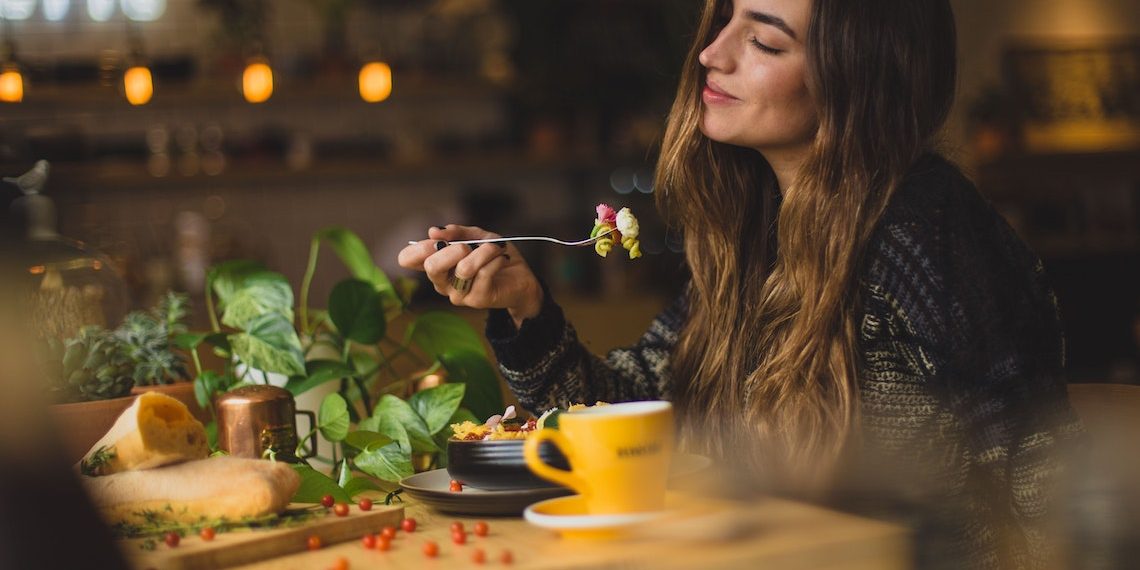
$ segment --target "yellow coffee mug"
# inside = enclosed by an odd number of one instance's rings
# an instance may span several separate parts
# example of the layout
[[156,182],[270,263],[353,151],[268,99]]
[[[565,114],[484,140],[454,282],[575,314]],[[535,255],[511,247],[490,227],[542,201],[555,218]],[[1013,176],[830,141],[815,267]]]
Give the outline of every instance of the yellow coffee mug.
[[[655,511],[664,509],[666,489],[673,447],[674,431],[672,404],[664,401],[642,401],[599,406],[561,414],[558,418],[558,429],[541,429],[525,440],[524,457],[529,468],[539,476],[577,491],[584,498],[589,514],[607,514]],[[550,441],[565,455],[571,467],[569,471],[552,467],[542,461],[538,452],[543,441]]]

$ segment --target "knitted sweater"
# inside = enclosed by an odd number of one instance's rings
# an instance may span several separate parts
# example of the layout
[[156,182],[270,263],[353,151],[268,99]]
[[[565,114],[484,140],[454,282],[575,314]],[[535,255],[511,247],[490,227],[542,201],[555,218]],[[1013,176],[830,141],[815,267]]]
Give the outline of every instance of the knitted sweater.
[[[1080,430],[1067,401],[1063,369],[1063,341],[1054,297],[1044,278],[1041,264],[953,165],[933,155],[919,162],[895,194],[869,242],[859,274],[860,380],[862,458],[851,483],[872,510],[902,511],[918,533],[918,564],[923,567],[980,568],[1037,566],[1048,551],[1044,531],[1057,463],[1055,448]],[[635,346],[613,350],[604,359],[589,353],[548,293],[538,315],[516,328],[504,310],[491,311],[486,330],[504,376],[523,406],[535,412],[573,402],[672,399],[669,357],[687,315],[683,297],[658,316]]]

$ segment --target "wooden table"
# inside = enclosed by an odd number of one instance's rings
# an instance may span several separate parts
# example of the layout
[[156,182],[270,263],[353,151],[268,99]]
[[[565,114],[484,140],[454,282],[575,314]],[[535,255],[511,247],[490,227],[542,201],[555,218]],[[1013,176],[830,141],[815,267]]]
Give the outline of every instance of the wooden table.
[[[332,568],[339,557],[348,560],[350,568],[437,569],[468,568],[504,568],[499,555],[509,549],[515,567],[529,569],[630,568],[777,568],[783,570],[836,568],[878,570],[906,569],[911,565],[908,533],[901,527],[786,500],[767,499],[747,504],[717,503],[715,509],[706,509],[707,516],[689,521],[647,527],[643,534],[616,541],[564,539],[552,532],[529,524],[520,518],[472,518],[443,514],[410,500],[405,503],[407,515],[416,518],[419,526],[413,534],[399,532],[389,551],[366,550],[359,539],[326,547],[319,551],[299,553],[239,567],[245,570],[315,569]],[[451,541],[450,523],[460,520],[468,531],[467,544],[457,546]],[[478,519],[488,522],[491,531],[487,537],[475,537],[471,530]],[[432,559],[425,556],[421,548],[427,539],[439,544],[439,557]],[[471,561],[474,549],[483,548],[487,561],[480,566]]]

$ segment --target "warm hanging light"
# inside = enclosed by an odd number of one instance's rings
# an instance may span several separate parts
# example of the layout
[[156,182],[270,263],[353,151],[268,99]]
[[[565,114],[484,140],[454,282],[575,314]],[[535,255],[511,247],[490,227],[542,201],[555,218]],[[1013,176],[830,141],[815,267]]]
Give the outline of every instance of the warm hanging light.
[[8,103],[17,103],[22,101],[24,94],[24,86],[22,74],[18,66],[12,63],[6,63],[0,70],[0,101]]
[[359,92],[363,100],[370,103],[385,101],[391,94],[393,86],[391,67],[386,63],[373,61],[365,64],[359,72]]
[[269,99],[273,92],[273,72],[265,58],[253,58],[244,70],[242,78],[242,89],[245,99],[251,103],[261,103]]
[[145,65],[136,65],[129,68],[125,73],[123,79],[124,91],[128,102],[132,105],[143,105],[147,103],[151,100],[153,93],[153,85],[151,72]]

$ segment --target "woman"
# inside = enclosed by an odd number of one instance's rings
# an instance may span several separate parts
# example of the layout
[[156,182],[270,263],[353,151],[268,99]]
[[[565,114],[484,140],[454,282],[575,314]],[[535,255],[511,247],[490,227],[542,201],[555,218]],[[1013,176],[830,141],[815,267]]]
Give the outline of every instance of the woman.
[[685,257],[692,275],[686,294],[655,320],[637,345],[599,358],[590,355],[514,248],[484,245],[472,250],[446,241],[496,236],[477,228],[452,225],[428,230],[428,239],[400,252],[401,266],[425,271],[437,290],[457,305],[492,309],[486,331],[508,382],[524,406],[534,410],[577,402],[667,398],[676,402],[684,444],[740,465],[739,473],[762,474],[766,486],[815,493],[874,488],[918,513],[923,546],[937,554],[921,563],[959,567],[1025,566],[1045,556],[1043,537],[1057,444],[1078,429],[1065,398],[1060,327],[1051,292],[1043,280],[1039,263],[954,166],[932,153],[936,136],[950,109],[955,87],[955,30],[949,0],[707,0],[667,124],[656,177],[660,207],[685,237]]

